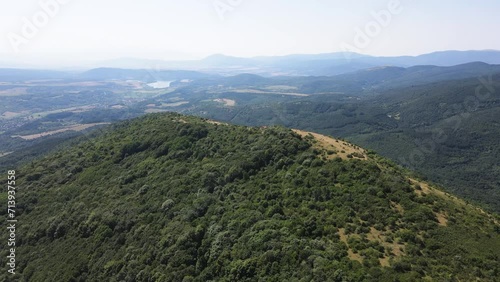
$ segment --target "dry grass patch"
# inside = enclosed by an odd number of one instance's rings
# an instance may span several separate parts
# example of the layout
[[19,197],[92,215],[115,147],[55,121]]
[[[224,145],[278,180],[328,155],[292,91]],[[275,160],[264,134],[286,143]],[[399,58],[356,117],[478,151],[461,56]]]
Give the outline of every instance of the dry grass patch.
[[373,241],[378,241],[380,242],[385,241],[385,237],[382,233],[382,232],[373,227],[370,227],[370,233],[367,234],[367,236],[368,240]]
[[373,227],[370,227],[370,233],[368,233],[367,238],[371,241],[376,241],[386,248],[390,248],[392,250],[392,254],[396,257],[403,255],[403,253],[405,246],[404,244],[400,244],[395,242],[387,242],[387,238],[385,234],[381,231],[380,231]]
[[89,128],[99,125],[106,125],[111,123],[93,123],[91,124],[80,124],[71,126],[56,130],[44,132],[37,134],[28,135],[20,136],[21,135],[11,136],[14,138],[18,137],[23,139],[26,140],[32,140],[37,139],[43,137],[52,135],[68,131],[82,131]]
[[364,160],[368,159],[367,155],[365,150],[350,143],[320,134],[294,129],[293,131],[298,134],[304,138],[311,135],[314,141],[313,147],[317,149],[323,150],[327,152],[336,152],[333,154],[327,154],[326,159],[334,159],[335,157],[339,157],[346,160],[349,159],[359,159]]
[[[457,197],[445,192],[430,186],[429,184],[415,179],[409,178],[409,179],[412,184],[420,186],[421,190],[416,189],[415,192],[417,195],[421,196],[424,194],[433,194],[438,196],[444,199],[450,200],[459,206],[463,206],[468,207],[477,211],[484,215],[494,222],[495,224],[500,225],[500,222],[493,216],[482,209],[478,207],[472,206],[467,203],[463,200]],[[448,215],[444,214],[435,214],[441,226],[443,222],[443,224],[447,224]],[[446,223],[443,221],[446,220]]]
[[394,201],[389,202],[391,203],[391,207],[392,209],[397,211],[399,214],[403,214],[404,213],[404,209],[401,205],[401,204],[393,202]]
[[340,239],[347,247],[348,245],[348,257],[349,259],[357,261],[361,263],[363,262],[363,259],[361,255],[354,253],[354,252],[349,246],[348,241],[348,237],[345,233],[345,229],[344,228],[340,228],[338,232],[340,237]]
[[213,101],[215,102],[222,103],[226,106],[233,107],[236,105],[236,101],[234,100],[228,99],[222,98],[224,99],[214,99]]
[[283,95],[290,96],[307,97],[311,95],[307,94],[300,93],[284,92],[273,92],[265,91],[254,89],[234,89],[236,90],[231,90],[231,92],[240,93],[250,93],[254,94],[273,95]]
[[[380,265],[386,267],[390,267],[390,257],[399,257],[404,255],[405,245],[395,242],[388,242],[386,236],[383,231],[380,231],[373,227],[370,227],[370,232],[368,233],[366,238],[371,241],[377,242],[382,245],[386,249],[391,250],[389,254],[385,253],[383,258],[379,258]],[[348,255],[349,259],[358,261],[362,263],[364,258],[359,254],[354,252],[349,246],[348,242],[349,238],[354,236],[359,238],[359,234],[353,234],[347,235],[345,232],[345,228],[340,228],[338,232],[341,241],[348,246]]]
[[143,112],[148,113],[158,113],[169,112],[169,110],[165,109],[164,109],[151,108],[147,109]]
[[383,258],[379,258],[379,262],[382,267],[390,267],[389,257],[385,257]]
[[17,87],[13,88],[4,90],[0,90],[0,96],[18,96],[27,94],[27,87]]
[[438,221],[440,226],[447,226],[448,219],[447,218],[446,214],[444,213],[436,213],[436,217]]
[[226,123],[225,123],[212,120],[207,120],[206,122],[211,124],[220,125],[224,125],[226,126],[230,124]]
[[23,114],[24,113],[20,113],[7,111],[8,112],[4,112],[1,116],[3,118],[8,119],[16,117]]

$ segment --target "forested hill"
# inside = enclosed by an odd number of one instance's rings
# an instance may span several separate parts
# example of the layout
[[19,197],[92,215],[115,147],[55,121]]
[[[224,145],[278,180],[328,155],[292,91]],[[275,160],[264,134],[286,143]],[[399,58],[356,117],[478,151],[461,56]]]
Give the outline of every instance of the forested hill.
[[[118,124],[94,138],[18,169],[16,275],[12,276],[5,271],[0,274],[0,281],[400,281],[495,281],[500,275],[500,227],[498,219],[413,177],[407,172],[369,151],[325,136],[277,127],[262,128],[227,125],[176,114],[154,114]],[[2,247],[0,263],[5,266],[7,253]],[[2,191],[1,202],[6,203],[7,194]],[[7,242],[7,232],[2,232],[2,241]]]

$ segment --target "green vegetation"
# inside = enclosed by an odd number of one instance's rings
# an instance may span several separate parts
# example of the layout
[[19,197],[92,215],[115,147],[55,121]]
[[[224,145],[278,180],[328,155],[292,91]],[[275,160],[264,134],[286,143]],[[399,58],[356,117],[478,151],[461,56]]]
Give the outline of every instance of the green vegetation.
[[[161,281],[472,281],[494,281],[500,276],[500,226],[497,218],[421,182],[410,179],[408,172],[371,152],[366,160],[327,158],[328,152],[312,145],[315,139],[303,138],[290,130],[279,127],[261,128],[213,124],[202,119],[174,114],[153,114],[118,124],[91,140],[51,154],[18,169],[19,229],[17,277],[19,281]],[[0,262],[5,265],[6,252],[2,249]],[[6,281],[9,277],[3,272],[0,279]]]
[[[500,89],[500,73],[489,77],[481,77],[485,83],[476,78],[456,80],[385,90],[368,97],[346,100],[334,95],[317,95],[295,101],[255,105],[245,105],[228,110],[199,107],[191,109],[188,113],[218,120],[245,125],[282,125],[342,137],[366,148],[374,150],[386,157],[425,176],[431,180],[444,186],[451,192],[478,203],[495,212],[500,212],[500,170],[498,163],[500,156],[500,148],[498,144],[500,133],[498,118],[500,114],[500,98],[494,91]],[[479,86],[480,92],[475,94]]]

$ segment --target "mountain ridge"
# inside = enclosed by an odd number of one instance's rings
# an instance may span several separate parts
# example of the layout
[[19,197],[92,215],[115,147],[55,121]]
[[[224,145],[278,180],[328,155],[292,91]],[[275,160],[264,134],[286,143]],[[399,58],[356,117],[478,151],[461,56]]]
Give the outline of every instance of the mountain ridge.
[[[449,66],[467,63],[474,61],[480,61],[491,64],[500,64],[500,51],[494,50],[471,50],[465,51],[447,50],[412,56],[374,56],[348,52],[339,52],[316,54],[293,54],[277,56],[238,57],[219,54],[214,54],[198,60],[163,60],[132,58],[120,58],[83,64],[79,64],[87,69],[103,67],[141,69],[163,69],[176,70],[181,69],[188,70],[209,71],[221,74],[235,74],[247,71],[268,76],[283,73],[287,75],[315,75],[315,76],[340,74],[361,69],[385,65],[408,67],[416,65],[426,65]],[[6,63],[5,66],[12,67],[15,63]]]

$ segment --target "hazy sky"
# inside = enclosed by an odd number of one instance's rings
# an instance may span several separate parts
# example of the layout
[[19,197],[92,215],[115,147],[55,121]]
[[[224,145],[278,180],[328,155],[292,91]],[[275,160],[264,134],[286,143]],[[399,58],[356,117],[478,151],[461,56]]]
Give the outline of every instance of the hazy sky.
[[[100,0],[0,0],[0,53],[2,58],[33,58],[41,56],[66,60],[136,57],[166,59],[193,59],[216,53],[238,56],[281,55],[295,53],[322,53],[342,51],[341,46],[352,46],[362,53],[376,55],[414,55],[441,50],[500,49],[500,38],[497,34],[500,26],[500,0],[467,1],[463,0],[369,0],[364,1],[310,0]],[[390,20],[386,17],[379,19],[373,15],[383,10],[384,15],[390,15]],[[45,9],[41,3],[50,3]],[[359,38],[364,36],[364,41],[360,44]],[[398,9],[389,9],[390,4]]]

